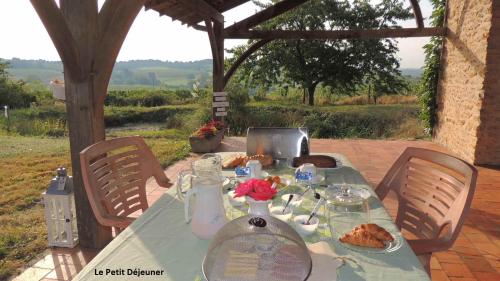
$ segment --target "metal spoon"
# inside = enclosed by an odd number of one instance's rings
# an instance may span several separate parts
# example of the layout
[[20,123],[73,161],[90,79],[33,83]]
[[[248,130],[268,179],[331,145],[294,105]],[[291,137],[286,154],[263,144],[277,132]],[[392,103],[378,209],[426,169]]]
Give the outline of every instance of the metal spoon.
[[283,209],[282,213],[284,214],[286,209],[290,203],[294,196],[293,194],[290,194],[287,202],[284,208]]
[[309,191],[311,187],[309,186],[302,192],[304,193],[300,194],[300,197],[302,197]]
[[321,204],[322,204],[324,200],[322,197],[321,200],[320,198],[314,207],[308,219],[305,223],[305,225],[309,225],[310,220],[315,216],[318,209]]
[[313,186],[312,185],[312,189],[314,193],[314,198],[318,200],[321,198],[320,194],[317,192],[315,187]]
[[321,199],[321,195],[317,192],[315,192],[314,195],[315,199],[320,200]]

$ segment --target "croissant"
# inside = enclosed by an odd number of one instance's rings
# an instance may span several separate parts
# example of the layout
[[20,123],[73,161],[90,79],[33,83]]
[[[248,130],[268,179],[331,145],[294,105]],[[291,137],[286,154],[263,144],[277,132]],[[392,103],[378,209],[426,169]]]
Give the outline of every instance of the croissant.
[[354,230],[349,233],[348,233],[338,239],[342,242],[358,246],[374,248],[384,248],[385,246],[383,242],[379,240],[368,232],[363,230]]
[[270,166],[273,164],[273,160],[272,156],[259,154],[260,155],[246,156],[242,156],[242,155],[230,157],[226,159],[223,160],[222,165],[224,169],[234,168],[240,166],[246,166],[247,162],[250,160],[258,160],[264,168],[265,167]]
[[223,161],[222,166],[225,168],[234,168],[238,166],[242,165],[246,157],[241,155],[239,156],[231,157]]
[[386,242],[390,242],[394,240],[393,236],[383,228],[379,226],[376,224],[362,224],[353,229],[355,230],[353,231],[362,230],[366,231],[368,232],[379,240]]
[[245,157],[244,163],[242,164],[246,165],[246,163],[250,160],[259,160],[263,167],[269,166],[273,164],[273,160],[272,156],[268,155],[265,155],[260,154],[256,155],[250,156]]

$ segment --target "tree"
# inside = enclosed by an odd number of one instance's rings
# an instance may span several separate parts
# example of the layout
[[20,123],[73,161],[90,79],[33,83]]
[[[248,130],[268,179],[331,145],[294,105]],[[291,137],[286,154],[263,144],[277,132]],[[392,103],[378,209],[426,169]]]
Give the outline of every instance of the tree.
[[375,71],[371,72],[366,78],[364,83],[367,88],[368,102],[372,97],[375,104],[377,104],[377,99],[382,95],[398,94],[403,90],[408,90],[409,86],[408,82],[402,77],[397,69],[393,69],[393,71]]
[[[318,84],[322,83],[326,86],[331,86],[336,89],[351,90],[357,85],[366,81],[366,77],[393,77],[399,75],[399,62],[395,55],[398,50],[396,41],[392,39],[375,39],[365,40],[358,39],[354,40],[275,40],[265,45],[246,60],[236,77],[247,84],[250,77],[253,83],[267,85],[284,83],[301,86],[307,92],[309,105],[314,105],[314,93]],[[403,20],[411,18],[412,14],[409,7],[404,7],[401,0],[383,0],[378,4],[370,4],[368,0],[342,1],[333,1],[311,0],[293,10],[266,22],[257,28],[267,30],[279,29],[298,30],[329,30],[372,29],[394,27],[398,20]],[[238,46],[229,51],[235,55],[228,64],[246,50],[253,41],[249,40],[248,45]],[[255,3],[261,7],[269,6],[257,0]]]
[[7,63],[0,61],[0,106],[3,108],[4,105],[8,105],[9,107],[14,108],[29,107],[31,103],[36,102],[37,100],[36,96],[27,92],[25,88],[25,82],[20,80],[21,81],[15,81],[10,79],[7,69],[9,65]]

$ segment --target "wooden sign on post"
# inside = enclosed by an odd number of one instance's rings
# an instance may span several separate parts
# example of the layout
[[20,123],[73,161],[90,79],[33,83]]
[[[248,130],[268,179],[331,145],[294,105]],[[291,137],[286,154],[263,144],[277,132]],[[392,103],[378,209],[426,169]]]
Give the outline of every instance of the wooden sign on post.
[[214,108],[223,107],[229,107],[229,102],[213,102],[213,106]]
[[213,103],[212,105],[213,109],[213,113],[215,117],[220,117],[227,116],[227,107],[229,107],[229,103],[227,97],[227,93],[225,92],[214,92],[213,95]]

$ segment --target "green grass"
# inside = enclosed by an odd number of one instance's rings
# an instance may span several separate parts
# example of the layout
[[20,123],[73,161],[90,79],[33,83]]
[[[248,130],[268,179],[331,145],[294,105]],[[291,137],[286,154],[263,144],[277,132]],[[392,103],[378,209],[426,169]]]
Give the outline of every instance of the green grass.
[[251,101],[248,105],[252,107],[274,107],[296,109],[311,111],[313,110],[329,112],[354,112],[376,114],[381,112],[394,111],[400,110],[403,108],[407,108],[418,109],[420,105],[416,104],[403,104],[405,105],[397,104],[380,104],[376,105],[372,104],[362,105],[319,105],[311,106],[300,104],[290,101],[286,102],[280,101]]
[[[409,133],[414,133],[413,138],[421,138],[425,136],[424,129],[418,119],[419,107],[413,104],[379,105],[360,105],[322,106],[286,105],[273,101],[253,102],[244,110],[230,111],[229,116],[230,128],[234,134],[244,135],[248,127],[296,127],[301,126],[308,127],[311,136],[317,138],[393,138],[403,135],[412,138]],[[409,128],[409,124],[415,124],[414,130],[400,129],[401,125]]]
[[[44,252],[47,247],[46,227],[41,199],[41,193],[45,191],[57,167],[64,166],[71,169],[69,150],[69,144],[67,138],[47,138],[0,135],[0,266],[0,280],[5,280],[14,275],[31,260]],[[108,138],[133,135],[140,135],[144,137],[146,142],[162,165],[164,167],[184,158],[189,154],[190,150],[186,134],[178,130],[162,130],[158,129],[153,131],[127,130],[108,133]]]
[[[44,106],[32,108],[19,109],[11,111],[10,126],[10,131],[17,134],[27,136],[44,136],[59,137],[67,135],[66,116],[66,112],[63,105],[57,105],[55,106]],[[197,108],[197,105],[166,105],[168,106],[150,107],[145,107],[125,106],[121,107],[113,106],[105,107],[105,123],[107,127],[112,127],[123,126],[127,124],[149,123],[154,122],[166,124],[173,120],[182,116],[189,116],[194,114]],[[0,118],[0,129],[7,130],[7,122],[4,118]]]
[[8,136],[0,136],[0,159],[13,156],[25,154],[34,154],[50,152],[48,153],[64,152],[62,153],[69,151],[69,140],[65,138],[40,138],[30,137]]

